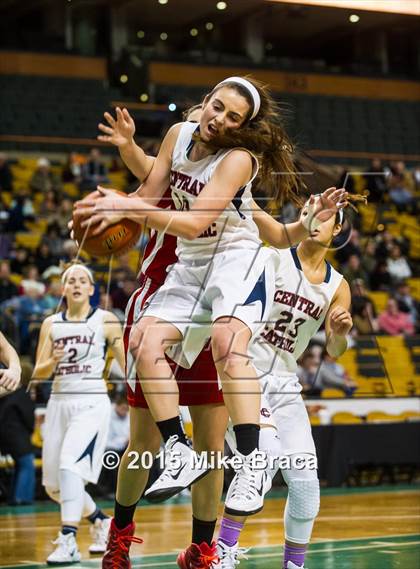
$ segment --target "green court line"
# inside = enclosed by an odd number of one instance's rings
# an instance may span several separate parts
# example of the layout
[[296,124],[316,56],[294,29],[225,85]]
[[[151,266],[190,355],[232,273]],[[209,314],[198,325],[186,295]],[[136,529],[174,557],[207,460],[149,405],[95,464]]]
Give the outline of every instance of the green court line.
[[[400,567],[407,569],[418,569],[420,558],[420,534],[400,535],[383,537],[357,538],[313,543],[310,547],[307,556],[309,569],[324,569],[328,568],[349,569],[396,569]],[[279,544],[267,547],[253,547],[247,555],[249,559],[241,561],[241,569],[278,569],[279,563],[278,558],[282,557],[282,549]],[[133,568],[144,569],[158,567],[174,567],[176,554],[172,553],[152,554],[132,558]],[[18,565],[6,566],[0,565],[4,569],[47,569],[47,565],[22,562]],[[102,561],[98,560],[89,560],[73,565],[76,569],[90,569],[99,568]],[[391,551],[395,551],[395,555],[385,555]]]
[[[405,491],[420,492],[420,484],[402,484],[398,485],[388,485],[358,488],[354,487],[348,488],[344,487],[336,488],[325,488],[321,489],[321,496],[334,496],[358,494],[365,494],[383,492],[396,492]],[[58,505],[50,501],[47,501],[28,506],[18,506],[14,507],[8,506],[0,506],[0,516],[5,515],[22,515],[55,512],[59,511]],[[166,501],[160,505],[181,505],[190,504],[191,500],[190,496],[182,496]],[[281,498],[287,497],[287,488],[278,488],[271,491],[266,500]],[[98,500],[97,504],[102,509],[113,509],[115,502],[108,500]],[[139,504],[138,508],[152,507],[156,507],[156,504],[151,504],[143,500]]]

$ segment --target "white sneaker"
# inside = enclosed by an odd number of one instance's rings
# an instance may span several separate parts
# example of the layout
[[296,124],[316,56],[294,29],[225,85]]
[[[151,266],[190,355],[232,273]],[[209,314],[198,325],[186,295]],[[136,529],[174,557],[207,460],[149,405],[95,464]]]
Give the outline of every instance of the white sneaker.
[[196,454],[188,445],[178,441],[178,435],[173,435],[167,442],[164,449],[165,457],[165,468],[159,477],[150,487],[145,493],[145,498],[151,502],[160,502],[170,498],[196,482],[211,471],[205,460],[203,465],[198,466],[195,460]]
[[302,566],[298,566],[291,561],[288,561],[287,568],[288,569],[305,569],[303,565]]
[[106,552],[108,535],[111,522],[111,518],[107,518],[105,519],[96,519],[94,524],[90,526],[90,531],[92,538],[92,543],[89,547],[89,552],[93,554]]
[[56,549],[47,557],[47,565],[66,565],[72,563],[80,563],[81,557],[74,534],[70,533],[65,535],[60,531],[56,540],[51,543],[57,545]]
[[217,546],[217,554],[219,558],[219,562],[212,565],[212,569],[235,569],[236,566],[240,564],[239,558],[247,559],[246,554],[250,549],[242,548],[238,547],[238,543],[231,547],[226,544],[222,541],[218,541]]
[[260,468],[266,459],[266,454],[256,449],[250,455],[244,456],[236,450],[235,455],[241,459],[239,468],[235,469],[236,473],[229,487],[226,498],[225,505],[225,510],[227,514],[239,516],[247,516],[258,513],[263,507],[265,494],[271,489],[272,481],[266,470]]

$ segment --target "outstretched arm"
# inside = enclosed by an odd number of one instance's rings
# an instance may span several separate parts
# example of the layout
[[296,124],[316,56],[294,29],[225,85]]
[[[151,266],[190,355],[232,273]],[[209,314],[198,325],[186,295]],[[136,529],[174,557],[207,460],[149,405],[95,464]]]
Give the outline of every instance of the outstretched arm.
[[276,248],[286,248],[297,244],[308,237],[310,233],[315,227],[317,223],[325,221],[334,214],[345,202],[345,197],[346,193],[343,188],[339,189],[332,187],[324,191],[317,199],[313,195],[310,200],[311,215],[304,217],[302,215],[298,221],[286,224],[279,222],[253,202],[253,218],[258,227],[261,239]]
[[309,236],[309,232],[304,226],[301,221],[285,224],[278,221],[252,201],[253,218],[258,228],[261,240],[276,248],[286,248],[295,245],[304,239]]
[[109,113],[105,111],[104,116],[108,124],[99,123],[98,127],[104,134],[97,137],[99,141],[111,143],[118,148],[121,158],[131,172],[138,178],[140,182],[144,182],[152,170],[155,158],[151,156],[146,155],[142,148],[137,145],[134,140],[135,128],[135,124],[133,119],[126,108],[121,109],[116,106],[116,119]]
[[[215,221],[235,196],[239,188],[245,185],[252,176],[252,160],[248,152],[241,150],[235,150],[229,153],[223,161],[219,164],[210,180],[202,190],[189,211],[178,211],[162,209],[155,207],[149,194],[153,192],[155,178],[159,179],[156,185],[161,184],[166,188],[169,181],[172,153],[165,152],[163,144],[161,150],[166,153],[162,156],[162,169],[159,163],[160,153],[151,173],[143,186],[141,194],[143,198],[134,198],[116,197],[112,191],[100,189],[106,197],[91,202],[85,201],[77,203],[76,207],[83,209],[83,215],[91,220],[83,222],[85,226],[99,224],[94,233],[99,233],[110,224],[118,222],[121,218],[128,218],[141,223],[145,223],[150,227],[180,237],[192,240],[196,238]],[[167,175],[164,182],[161,171]]]
[[346,337],[353,325],[352,317],[349,311],[351,303],[351,295],[350,288],[346,280],[343,278],[331,303],[330,308],[326,316],[325,325],[327,340],[326,346],[328,353],[331,357],[338,357],[346,351],[347,347],[347,341]]

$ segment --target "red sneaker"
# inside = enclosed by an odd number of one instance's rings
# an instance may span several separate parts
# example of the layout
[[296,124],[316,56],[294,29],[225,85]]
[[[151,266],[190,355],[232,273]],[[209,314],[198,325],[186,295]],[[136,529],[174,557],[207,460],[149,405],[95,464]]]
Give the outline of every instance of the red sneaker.
[[219,558],[217,554],[217,549],[215,541],[210,546],[204,542],[200,545],[192,544],[178,555],[177,562],[180,569],[210,569],[215,566],[219,562]]
[[112,519],[108,537],[107,548],[102,561],[102,569],[131,569],[131,564],[129,556],[129,550],[132,542],[142,544],[143,540],[134,536],[135,526],[134,521],[125,528],[121,530],[116,527],[114,519]]

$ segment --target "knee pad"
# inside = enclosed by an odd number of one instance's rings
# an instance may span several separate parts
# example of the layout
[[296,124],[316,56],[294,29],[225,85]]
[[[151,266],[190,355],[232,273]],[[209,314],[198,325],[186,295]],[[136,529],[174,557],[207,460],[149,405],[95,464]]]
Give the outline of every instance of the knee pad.
[[318,479],[302,479],[294,478],[288,482],[289,495],[288,493],[288,509],[291,516],[298,520],[310,520],[316,518],[319,511],[320,501],[320,488]]
[[47,486],[45,488],[46,494],[54,501],[59,504],[61,503],[61,494],[59,489]]

